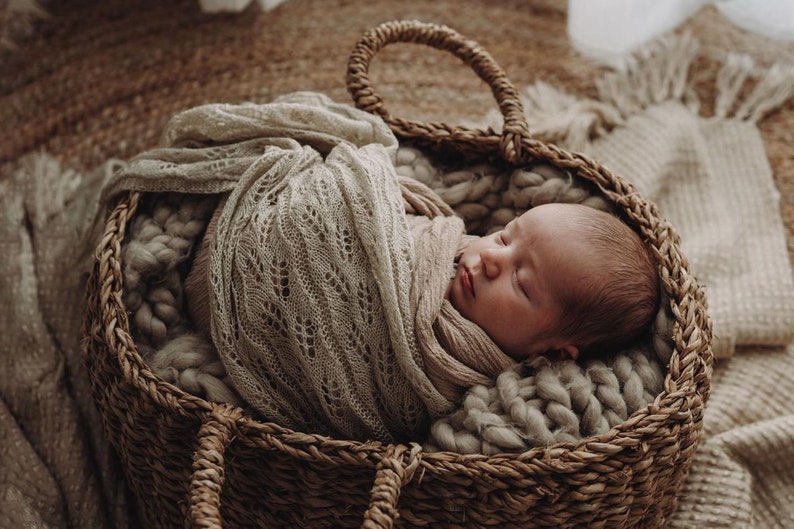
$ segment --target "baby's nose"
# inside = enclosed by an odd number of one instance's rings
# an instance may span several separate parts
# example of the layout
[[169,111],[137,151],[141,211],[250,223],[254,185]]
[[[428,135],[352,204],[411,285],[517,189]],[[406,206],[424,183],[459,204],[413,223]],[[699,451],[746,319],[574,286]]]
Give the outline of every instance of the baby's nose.
[[498,253],[493,250],[488,249],[481,251],[480,256],[484,275],[490,279],[498,277],[501,267]]

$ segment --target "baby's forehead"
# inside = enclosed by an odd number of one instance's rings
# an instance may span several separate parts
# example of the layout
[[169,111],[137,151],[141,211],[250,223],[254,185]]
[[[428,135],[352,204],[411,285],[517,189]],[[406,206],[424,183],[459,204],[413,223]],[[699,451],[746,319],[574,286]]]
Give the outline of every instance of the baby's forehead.
[[553,203],[542,204],[532,207],[522,214],[519,218],[530,216],[534,214],[539,214],[566,217],[575,217],[591,219],[595,219],[611,215],[606,212],[587,205],[572,203],[551,202]]
[[535,228],[546,225],[556,230],[570,232],[575,232],[585,237],[597,232],[602,233],[609,233],[615,236],[631,236],[632,231],[630,227],[613,214],[589,206],[578,204],[553,203],[537,206],[526,211],[512,222],[521,227],[526,226],[531,226]]
[[534,232],[545,229],[568,232],[585,232],[583,228],[590,224],[598,222],[598,217],[592,213],[599,213],[586,206],[573,207],[569,204],[545,204],[528,210],[508,223],[506,228],[511,229]]
[[542,248],[554,254],[556,263],[564,265],[558,271],[566,270],[575,273],[584,269],[591,269],[597,260],[601,266],[610,264],[603,259],[615,260],[620,258],[610,250],[610,243],[627,236],[631,237],[631,228],[618,225],[623,222],[607,213],[586,206],[560,205],[560,207],[539,209],[532,215],[528,215],[532,210],[519,217],[514,228],[520,237],[524,237],[526,242],[532,244],[542,242]]

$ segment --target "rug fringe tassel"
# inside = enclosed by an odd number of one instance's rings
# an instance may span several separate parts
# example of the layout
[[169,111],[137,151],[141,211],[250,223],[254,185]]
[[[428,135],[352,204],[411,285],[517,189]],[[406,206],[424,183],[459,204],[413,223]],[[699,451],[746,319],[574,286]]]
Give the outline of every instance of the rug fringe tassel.
[[[655,41],[638,52],[633,58],[624,72],[611,72],[596,81],[600,100],[614,105],[623,117],[627,117],[651,105],[670,100],[679,100],[697,113],[699,104],[691,83],[690,69],[693,62],[699,55],[700,43],[688,33],[680,35],[671,35]],[[778,64],[760,72],[751,58],[746,55],[731,53],[724,58],[716,79],[715,116],[724,119],[731,118],[756,122],[783,104],[794,95],[794,66]],[[740,103],[742,91],[748,79],[758,79],[757,84]]]
[[4,195],[22,197],[24,209],[33,229],[46,230],[55,223],[66,223],[76,230],[83,248],[81,252],[75,253],[75,262],[88,264],[93,250],[101,237],[105,221],[104,217],[105,211],[99,204],[98,194],[104,183],[126,162],[116,159],[110,159],[94,170],[84,174],[61,163],[59,159],[44,151],[33,151],[22,156],[11,169],[11,178],[0,182],[0,197]]
[[67,204],[75,194],[83,181],[82,175],[72,169],[62,167],[58,159],[45,152],[33,152],[21,158],[15,175],[15,179],[20,187],[29,186],[31,191],[26,194],[27,209],[33,223],[39,228],[45,226],[49,219],[63,211]]
[[39,2],[35,0],[10,0],[12,1],[0,2],[0,51],[8,50],[15,51],[18,49],[15,39],[29,34],[34,23],[38,19],[48,18],[49,14],[41,6]]

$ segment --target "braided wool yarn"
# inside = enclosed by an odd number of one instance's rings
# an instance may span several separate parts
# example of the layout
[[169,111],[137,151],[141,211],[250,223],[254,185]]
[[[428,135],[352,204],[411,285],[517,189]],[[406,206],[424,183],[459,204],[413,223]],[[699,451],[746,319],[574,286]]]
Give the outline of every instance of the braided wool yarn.
[[183,287],[187,262],[215,207],[217,199],[213,197],[162,194],[153,196],[131,223],[129,242],[123,247],[124,277],[125,281],[124,302],[131,314],[131,329],[140,350],[158,376],[191,394],[213,401],[240,404],[241,400],[227,380],[225,369],[211,343],[191,332],[184,306]]
[[185,333],[170,340],[151,357],[150,366],[160,377],[191,394],[204,398],[211,401],[242,405],[242,400],[228,379],[226,369],[211,342],[193,333]]
[[123,249],[125,288],[125,304],[132,313],[136,340],[154,347],[161,347],[171,338],[181,333],[184,329],[185,318],[182,309],[182,291],[183,275],[179,267],[190,255],[193,244],[204,229],[213,209],[215,200],[207,198],[182,201],[175,195],[166,195],[164,199],[153,201],[150,212],[139,214],[134,220],[130,229],[130,240]]
[[523,169],[508,171],[490,164],[481,164],[460,169],[444,171],[435,167],[427,156],[417,149],[410,147],[400,147],[396,156],[396,170],[399,175],[416,179],[431,188],[463,219],[469,234],[487,234],[501,229],[508,223],[532,207],[553,202],[578,203],[606,211],[613,211],[611,204],[580,181],[575,181],[568,172],[547,164],[534,165],[531,170]]
[[[542,359],[502,373],[491,386],[477,384],[467,392],[457,411],[434,422],[424,449],[487,454],[522,451],[530,447],[562,441],[572,441],[603,432],[624,421],[632,413],[653,401],[662,389],[663,368],[672,353],[671,319],[666,310],[659,310],[651,340],[603,360],[592,360],[584,366],[571,362],[552,363]],[[153,195],[149,207],[137,212],[125,250],[125,302],[133,315],[130,322],[149,364],[158,375],[187,392],[217,402],[242,404],[212,343],[192,331],[182,293],[188,259],[198,243],[218,200],[212,198],[189,195]],[[488,233],[499,229],[531,207],[552,202],[582,203],[603,210],[612,210],[608,202],[559,169],[545,165],[509,171],[487,164],[452,170],[439,169],[420,151],[411,147],[399,147],[395,157],[396,172],[402,177],[419,181],[432,189],[464,219],[469,233]],[[406,200],[406,213],[416,213],[415,208]]]
[[602,433],[623,422],[633,413],[652,402],[663,389],[664,370],[655,353],[647,347],[634,347],[605,360],[593,360],[583,367],[572,361],[552,363],[542,357],[525,366],[523,370],[510,370],[501,374],[493,386],[475,385],[467,392],[460,407],[456,412],[433,423],[430,437],[425,444],[425,449],[431,451],[444,450],[467,454],[493,454],[507,452],[522,452],[532,447],[577,440]]

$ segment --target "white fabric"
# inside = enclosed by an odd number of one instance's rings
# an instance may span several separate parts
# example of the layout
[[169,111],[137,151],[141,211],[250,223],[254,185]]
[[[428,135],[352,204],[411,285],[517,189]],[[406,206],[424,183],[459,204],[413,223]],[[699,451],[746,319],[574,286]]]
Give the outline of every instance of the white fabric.
[[[250,5],[252,0],[199,0],[199,4],[202,11],[209,13],[230,12],[240,12],[244,10]],[[261,10],[268,11],[287,1],[285,0],[256,0]]]

